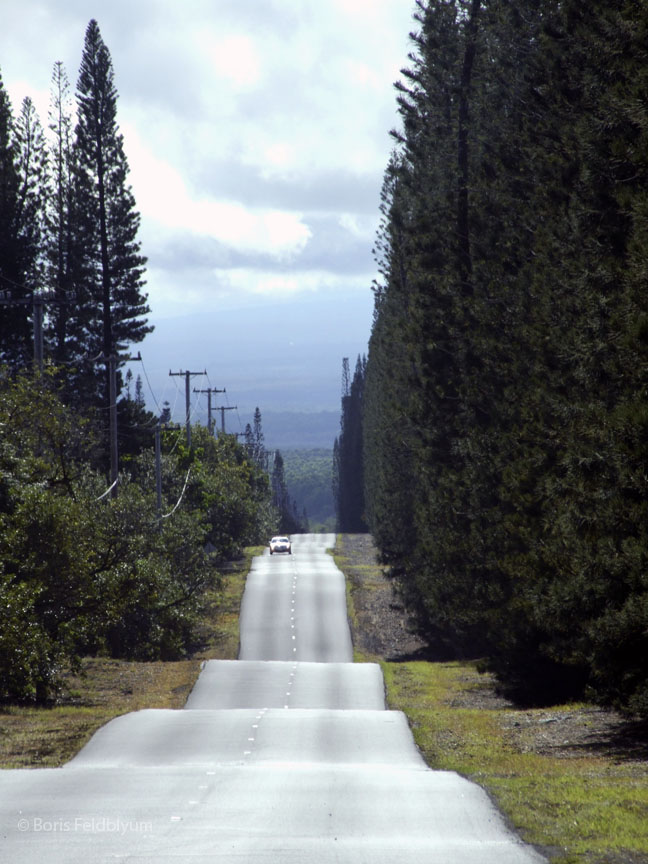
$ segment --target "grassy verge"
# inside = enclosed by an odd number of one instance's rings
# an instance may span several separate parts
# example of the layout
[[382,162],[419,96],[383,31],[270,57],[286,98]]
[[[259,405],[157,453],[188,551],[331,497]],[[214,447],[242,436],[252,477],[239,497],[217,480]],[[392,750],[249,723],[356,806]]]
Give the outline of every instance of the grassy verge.
[[[506,709],[458,708],[453,704],[465,698],[466,692],[483,686],[482,676],[468,663],[382,663],[390,707],[406,712],[416,741],[427,763],[434,768],[455,771],[485,787],[514,826],[525,840],[548,850],[551,860],[572,864],[584,862],[648,862],[648,773],[644,765],[591,754],[561,758],[524,750],[515,732],[522,725],[518,715],[533,713]],[[562,706],[542,711],[542,722],[550,724],[553,716],[581,710],[583,706]]]
[[[483,786],[493,798],[506,818],[524,840],[542,849],[550,860],[564,864],[637,864],[648,861],[648,763],[644,753],[628,755],[603,738],[593,747],[586,728],[595,722],[597,714],[591,706],[569,705],[534,711],[516,709],[495,697],[493,682],[468,663],[386,662],[381,656],[358,654],[355,659],[380,662],[383,670],[389,708],[406,712],[415,740],[429,766],[435,769],[455,771]],[[363,572],[367,572],[367,591],[373,592],[381,578],[381,568],[354,560],[347,594],[351,624],[358,620],[354,603],[363,600]],[[572,729],[580,730],[580,743],[571,747],[562,738],[565,718],[571,718]],[[345,554],[336,554],[337,565],[347,574],[350,561]],[[344,553],[345,543],[338,542],[339,550]]]
[[200,670],[201,661],[208,658],[234,659],[238,656],[239,636],[239,607],[252,557],[262,550],[253,548],[246,550],[245,558],[231,565],[225,574],[222,591],[206,597],[204,617],[200,630],[202,646],[192,659],[175,662],[141,662],[121,661],[102,658],[88,658],[83,661],[81,674],[66,678],[66,692],[60,704],[50,707],[0,706],[0,768],[49,767],[60,766],[73,757],[98,728],[120,714],[147,708],[182,708]]
[[253,558],[262,553],[265,547],[259,546],[245,549],[243,559],[231,563],[224,574],[223,586],[219,592],[214,592],[206,598],[204,618],[200,633],[202,644],[200,651],[195,655],[199,659],[237,659],[239,650],[239,612],[246,579]]

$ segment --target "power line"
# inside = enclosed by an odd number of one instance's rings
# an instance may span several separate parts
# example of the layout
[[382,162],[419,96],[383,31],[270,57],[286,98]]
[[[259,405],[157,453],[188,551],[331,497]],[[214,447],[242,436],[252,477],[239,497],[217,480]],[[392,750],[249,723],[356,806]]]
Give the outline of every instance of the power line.
[[0,278],[6,282],[14,287],[18,288],[27,292],[31,292],[31,289],[26,286],[16,282],[3,274],[0,273]]
[[97,498],[96,497],[95,502],[97,502],[101,500],[105,497],[110,493],[111,493],[117,484],[119,478],[116,478],[108,489],[101,495]]
[[156,397],[151,385],[149,378],[143,359],[142,360],[142,369],[144,373],[148,387],[154,402],[157,408],[159,413],[162,414],[162,410]]
[[184,497],[188,482],[191,470],[191,465],[187,472],[183,488],[180,496],[178,500],[173,508],[169,513],[161,515],[159,519],[164,519],[168,518],[174,514],[178,508]]

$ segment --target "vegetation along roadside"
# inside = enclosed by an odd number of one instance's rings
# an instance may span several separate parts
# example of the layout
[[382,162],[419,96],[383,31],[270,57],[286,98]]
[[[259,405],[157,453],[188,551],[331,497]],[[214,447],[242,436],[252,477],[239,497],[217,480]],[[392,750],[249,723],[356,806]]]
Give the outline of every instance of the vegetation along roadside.
[[260,547],[248,547],[243,557],[224,568],[221,590],[207,593],[203,606],[201,624],[197,631],[202,645],[190,660],[142,662],[96,657],[82,660],[80,674],[66,676],[64,689],[56,704],[47,707],[10,705],[0,706],[0,768],[53,767],[60,766],[73,757],[98,728],[117,716],[128,712],[149,708],[182,708],[200,670],[201,661],[206,658],[237,659],[239,643],[239,607],[252,557],[260,551]]
[[645,728],[615,713],[587,704],[567,704],[534,710],[519,709],[497,693],[493,676],[479,673],[474,662],[436,662],[425,655],[425,647],[409,629],[408,621],[383,567],[379,566],[369,534],[339,534],[334,558],[347,577],[350,617],[356,661],[380,662],[384,673],[389,708],[405,711],[417,743],[430,768],[455,771],[484,787],[522,838],[540,849],[553,862],[568,864],[635,864],[648,861],[648,741]]

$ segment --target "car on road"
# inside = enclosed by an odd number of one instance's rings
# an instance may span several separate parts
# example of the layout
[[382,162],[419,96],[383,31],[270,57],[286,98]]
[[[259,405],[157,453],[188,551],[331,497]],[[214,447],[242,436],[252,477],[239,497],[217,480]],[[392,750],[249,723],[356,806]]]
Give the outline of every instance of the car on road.
[[285,553],[292,554],[291,547],[291,542],[289,538],[284,536],[274,536],[269,543],[270,554],[279,553]]

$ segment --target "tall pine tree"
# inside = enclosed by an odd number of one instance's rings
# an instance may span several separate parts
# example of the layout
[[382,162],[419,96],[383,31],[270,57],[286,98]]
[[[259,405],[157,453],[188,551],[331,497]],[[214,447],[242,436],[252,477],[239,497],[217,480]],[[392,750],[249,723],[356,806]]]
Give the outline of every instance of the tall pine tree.
[[[87,351],[105,358],[117,355],[130,344],[140,342],[151,329],[144,316],[150,311],[143,292],[145,259],[141,254],[137,235],[140,219],[131,189],[127,184],[129,170],[116,120],[117,97],[111,58],[96,21],[91,19],[86,31],[84,48],[77,87],[78,119],[75,137],[75,229],[76,235],[74,273],[75,285],[87,332]],[[105,402],[109,389],[107,385],[102,393]]]
[[[0,76],[0,291],[4,292],[0,307],[0,361],[16,366],[26,365],[32,356],[30,317],[30,287],[26,284],[33,269],[30,254],[29,237],[25,229],[24,219],[26,212],[24,201],[25,188],[21,183],[21,173],[19,169],[19,149],[15,134],[15,127],[10,100]],[[28,176],[23,173],[23,184]]]
[[276,529],[279,533],[293,534],[301,532],[303,528],[296,513],[296,506],[289,493],[286,485],[283,456],[277,449],[274,454],[271,478],[272,503],[279,513],[279,523]]
[[265,447],[261,411],[257,405],[254,414],[253,421],[253,425],[246,424],[245,433],[245,445],[248,456],[253,463],[262,471],[267,471],[269,458],[268,453]]
[[19,183],[18,192],[18,217],[20,225],[21,248],[24,256],[23,283],[30,291],[38,291],[44,287],[44,261],[43,249],[45,217],[45,207],[48,194],[48,175],[47,152],[43,130],[38,115],[31,99],[27,96],[22,103],[21,110],[15,126],[15,134],[17,165]]
[[366,370],[366,359],[358,356],[353,378],[349,382],[349,371],[348,358],[343,359],[342,409],[340,434],[334,445],[334,489],[338,528],[340,531],[360,533],[367,530],[364,511],[363,422],[363,401]]
[[73,282],[74,236],[74,196],[72,96],[68,79],[62,63],[58,62],[54,65],[51,82],[51,94],[49,114],[50,144],[50,193],[47,210],[47,254],[48,282],[56,301],[48,307],[46,334],[48,352],[56,364],[68,364],[67,376],[73,375],[70,364],[85,354],[83,325],[77,307]]

